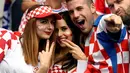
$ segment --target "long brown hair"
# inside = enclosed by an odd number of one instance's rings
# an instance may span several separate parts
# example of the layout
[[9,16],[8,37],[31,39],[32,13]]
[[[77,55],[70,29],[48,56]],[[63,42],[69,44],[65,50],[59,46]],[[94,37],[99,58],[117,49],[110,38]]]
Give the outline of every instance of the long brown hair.
[[22,43],[24,57],[27,64],[31,63],[33,66],[37,65],[38,61],[38,43],[39,43],[37,34],[36,33],[36,27],[35,22],[36,24],[36,18],[32,18],[32,20],[31,18],[27,24],[26,24],[23,35],[23,42],[22,40],[23,45]]
[[[22,37],[22,45],[24,58],[27,64],[33,64],[31,65],[36,66],[38,63],[38,52],[44,50],[45,48],[44,49],[46,42],[47,41],[43,39],[39,39],[37,34],[36,31],[36,20],[38,19],[35,18],[33,18],[29,20],[25,27]],[[28,13],[32,10],[42,5],[36,5],[32,7],[28,10],[27,14]],[[53,36],[49,37],[51,38]],[[52,40],[53,40],[53,39],[49,39]]]

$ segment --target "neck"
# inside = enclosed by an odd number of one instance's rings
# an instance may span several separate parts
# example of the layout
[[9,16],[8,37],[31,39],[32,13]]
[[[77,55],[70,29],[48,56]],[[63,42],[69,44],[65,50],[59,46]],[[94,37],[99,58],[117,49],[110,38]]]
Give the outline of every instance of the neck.
[[88,43],[90,39],[94,29],[93,26],[91,30],[87,35],[83,36],[84,43],[85,42],[87,42],[88,40]]
[[68,53],[69,52],[69,48],[68,47],[64,47],[63,49],[62,47],[62,51],[60,53],[64,55]]

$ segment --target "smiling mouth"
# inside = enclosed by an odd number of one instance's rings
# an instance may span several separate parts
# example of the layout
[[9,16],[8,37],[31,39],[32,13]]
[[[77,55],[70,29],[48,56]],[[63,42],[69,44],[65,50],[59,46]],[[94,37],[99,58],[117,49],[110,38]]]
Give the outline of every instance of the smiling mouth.
[[62,38],[58,37],[57,40],[59,43],[62,43],[62,39],[66,39],[67,38]]
[[76,22],[77,26],[78,27],[83,30],[84,29],[83,26],[85,22],[85,20],[80,20],[82,21],[78,21]]
[[84,25],[85,21],[86,20],[82,20],[77,22],[76,23],[81,26]]

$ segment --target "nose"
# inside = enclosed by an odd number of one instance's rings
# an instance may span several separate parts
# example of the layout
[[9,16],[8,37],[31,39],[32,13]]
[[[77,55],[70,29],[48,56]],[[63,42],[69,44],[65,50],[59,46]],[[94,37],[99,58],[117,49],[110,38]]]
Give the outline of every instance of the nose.
[[76,20],[79,16],[79,12],[78,11],[74,11],[73,16]]
[[58,35],[60,38],[63,34],[63,32],[59,30]]
[[119,5],[115,3],[114,5],[114,9],[115,11],[114,12],[116,13],[120,7]]
[[54,29],[54,24],[53,24],[50,22],[49,21],[48,28],[50,30]]

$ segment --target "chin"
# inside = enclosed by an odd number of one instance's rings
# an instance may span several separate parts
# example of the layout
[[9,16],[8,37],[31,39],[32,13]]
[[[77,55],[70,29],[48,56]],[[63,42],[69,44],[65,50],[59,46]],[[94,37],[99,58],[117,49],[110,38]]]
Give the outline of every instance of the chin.
[[88,32],[89,31],[83,30],[81,30],[82,32],[87,34]]
[[62,47],[66,47],[66,45],[61,43],[60,46]]
[[49,36],[41,36],[42,39],[49,39],[51,37]]

